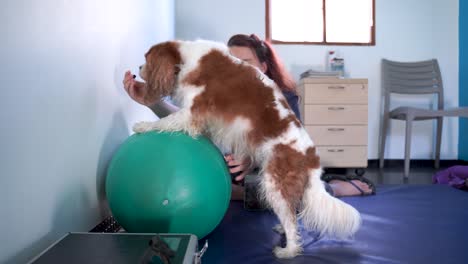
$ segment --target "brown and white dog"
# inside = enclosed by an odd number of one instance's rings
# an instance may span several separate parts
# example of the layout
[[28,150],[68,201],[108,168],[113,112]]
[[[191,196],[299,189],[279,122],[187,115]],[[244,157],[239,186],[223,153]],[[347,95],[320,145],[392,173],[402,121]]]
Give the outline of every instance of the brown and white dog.
[[359,213],[351,206],[328,194],[320,177],[322,172],[319,159],[313,142],[289,106],[281,91],[276,84],[256,68],[230,55],[227,46],[220,43],[201,40],[195,41],[170,41],[153,46],[146,54],[146,63],[140,69],[141,78],[147,83],[148,99],[154,101],[165,96],[171,96],[178,106],[180,110],[155,122],[139,122],[134,127],[134,131],[138,133],[154,130],[167,131],[183,131],[194,137],[201,134],[208,135],[216,145],[230,150],[238,160],[250,158],[260,169],[263,198],[279,218],[280,224],[276,229],[284,231],[287,243],[285,248],[275,247],[274,254],[280,258],[291,258],[301,253],[302,249],[297,224],[298,216],[308,230],[315,230],[326,235],[344,239],[354,234],[359,228],[361,221]]

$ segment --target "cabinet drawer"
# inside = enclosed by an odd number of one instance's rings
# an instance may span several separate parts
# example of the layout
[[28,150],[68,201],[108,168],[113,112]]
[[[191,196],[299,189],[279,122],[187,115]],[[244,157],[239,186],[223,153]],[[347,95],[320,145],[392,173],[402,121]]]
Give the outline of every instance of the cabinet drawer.
[[351,146],[358,146],[367,145],[367,126],[363,125],[353,126],[314,126],[306,125],[305,128],[316,146],[321,146],[325,145],[330,146],[342,145]]
[[367,167],[367,146],[318,146],[317,149],[320,157],[321,167]]
[[367,84],[342,84],[338,83],[318,84],[309,84],[305,83],[303,89],[304,103],[307,104],[367,104],[368,93]]
[[332,125],[336,124],[343,125],[354,125],[367,124],[367,105],[305,105],[303,114],[304,118],[304,125]]

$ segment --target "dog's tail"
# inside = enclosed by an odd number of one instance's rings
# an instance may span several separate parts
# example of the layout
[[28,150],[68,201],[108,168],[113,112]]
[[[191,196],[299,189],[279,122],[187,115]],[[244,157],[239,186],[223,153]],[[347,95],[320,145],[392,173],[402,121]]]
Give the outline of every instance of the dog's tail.
[[361,222],[360,214],[354,207],[332,196],[326,191],[323,183],[320,178],[322,172],[321,169],[316,169],[311,172],[308,184],[306,188],[302,199],[303,206],[299,216],[303,221],[304,226],[308,229],[320,232],[321,235],[331,236],[336,238],[343,239],[350,237],[359,229]]

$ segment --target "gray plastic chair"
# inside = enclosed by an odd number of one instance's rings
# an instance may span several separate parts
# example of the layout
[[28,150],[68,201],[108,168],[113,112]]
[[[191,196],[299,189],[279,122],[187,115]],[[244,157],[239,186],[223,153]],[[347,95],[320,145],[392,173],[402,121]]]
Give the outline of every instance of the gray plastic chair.
[[[468,108],[457,108],[446,110],[444,108],[443,85],[440,71],[438,63],[436,59],[417,62],[399,62],[382,59],[382,84],[384,96],[384,110],[380,136],[379,160],[380,168],[384,168],[384,155],[387,132],[390,119],[394,119],[406,121],[405,149],[404,176],[408,177],[409,173],[412,121],[429,120],[435,119],[437,122],[436,143],[435,160],[434,164],[435,168],[439,168],[440,158],[441,139],[444,116],[451,116],[468,117]],[[389,109],[390,97],[391,93],[402,94],[437,94],[437,109],[426,109],[407,106],[402,107],[398,107],[392,110]]]

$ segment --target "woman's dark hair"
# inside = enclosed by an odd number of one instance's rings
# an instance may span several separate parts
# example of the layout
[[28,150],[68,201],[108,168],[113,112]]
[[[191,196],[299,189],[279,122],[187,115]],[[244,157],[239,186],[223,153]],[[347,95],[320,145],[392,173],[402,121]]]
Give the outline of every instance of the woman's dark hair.
[[295,88],[296,86],[294,81],[290,75],[285,69],[283,65],[276,54],[270,43],[263,41],[257,36],[255,34],[247,35],[242,34],[238,34],[231,37],[228,41],[227,45],[230,47],[234,46],[243,47],[247,47],[254,51],[257,57],[261,63],[266,63],[267,67],[265,74],[277,84],[282,90],[295,92]]

